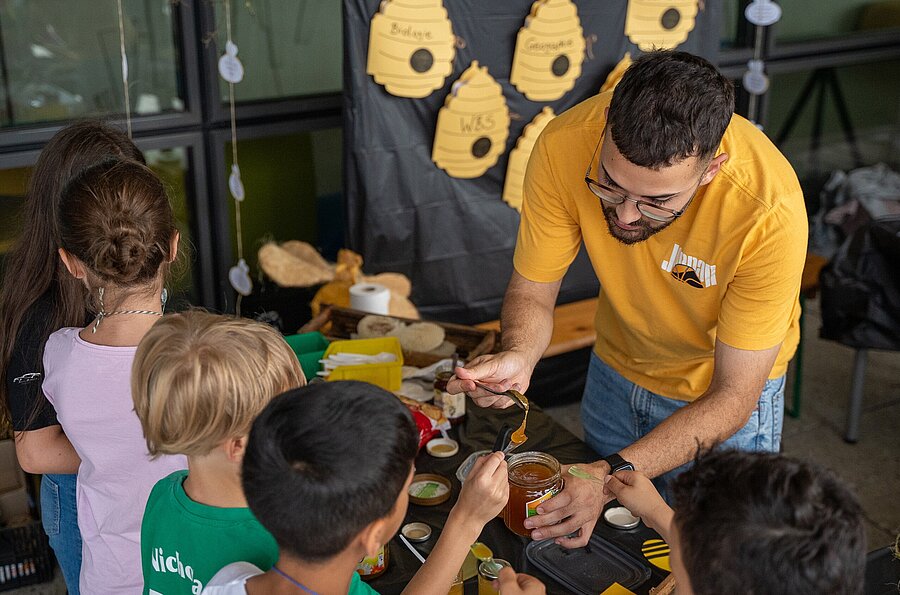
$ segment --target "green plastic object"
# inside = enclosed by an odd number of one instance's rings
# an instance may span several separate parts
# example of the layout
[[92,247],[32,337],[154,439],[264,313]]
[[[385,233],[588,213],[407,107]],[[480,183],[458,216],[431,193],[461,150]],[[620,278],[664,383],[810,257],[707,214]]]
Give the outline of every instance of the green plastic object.
[[319,332],[306,333],[286,336],[285,340],[294,352],[298,359],[305,376],[308,381],[316,377],[321,368],[319,361],[324,357],[325,351],[329,345],[329,341]]

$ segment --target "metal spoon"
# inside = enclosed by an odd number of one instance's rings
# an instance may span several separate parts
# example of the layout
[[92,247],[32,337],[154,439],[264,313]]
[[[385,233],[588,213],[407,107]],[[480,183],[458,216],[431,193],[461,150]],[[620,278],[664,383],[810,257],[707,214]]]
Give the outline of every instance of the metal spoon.
[[518,407],[524,410],[528,408],[528,399],[521,393],[512,389],[505,391],[498,391],[478,382],[473,382],[477,387],[488,392],[496,395],[509,397]]

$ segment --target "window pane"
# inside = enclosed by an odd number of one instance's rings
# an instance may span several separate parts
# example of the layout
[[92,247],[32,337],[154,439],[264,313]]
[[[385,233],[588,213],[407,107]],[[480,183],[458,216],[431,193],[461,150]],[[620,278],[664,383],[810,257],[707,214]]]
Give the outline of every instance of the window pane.
[[[837,107],[840,97],[844,100],[853,134],[856,138],[863,165],[885,162],[896,168],[900,163],[900,87],[896,82],[900,77],[900,59],[829,69],[772,75],[769,108],[770,121],[767,132],[775,140],[790,122],[786,119],[794,106],[803,105],[790,133],[781,148],[791,161],[801,179],[811,174],[826,172],[834,169],[849,170],[855,167],[851,144],[847,141]],[[825,89],[825,101],[821,116],[820,150],[812,151],[816,118],[817,96]],[[814,76],[814,87],[810,89],[805,87]],[[836,76],[832,80],[830,70]]]
[[[37,1],[0,3],[0,28],[5,75],[2,81],[2,125],[7,126],[124,113],[124,93],[122,81],[117,10],[115,0],[43,0]],[[125,14],[125,42],[129,68],[129,94],[133,114],[153,114],[169,111],[184,111],[184,104],[177,66],[180,52],[175,41],[172,3],[155,0],[130,0],[123,3]]]
[[[163,180],[167,185],[181,236],[181,248],[184,253],[178,260],[167,286],[170,294],[169,309],[183,308],[190,304],[199,304],[198,289],[192,262],[194,258],[192,236],[193,216],[189,207],[189,194],[192,190],[188,148],[179,147],[169,149],[144,151],[147,163]],[[21,216],[27,181],[31,174],[32,167],[0,169],[0,264],[21,232]]]
[[793,0],[779,3],[783,10],[782,18],[777,25],[777,40],[779,44],[858,34],[880,29],[900,29],[900,9],[896,2],[872,0],[843,0],[839,2],[816,0]]
[[[341,202],[341,131],[339,127],[317,131],[239,141],[239,160],[246,197],[241,206],[244,255],[254,275],[257,269],[257,250],[266,241],[302,240],[320,248],[326,257],[332,258],[343,237],[343,220]],[[231,142],[225,144],[227,164],[223,170],[223,177],[231,169]],[[232,227],[232,248],[235,261],[237,257],[236,235]],[[229,197],[231,221],[234,217],[234,201]]]
[[[340,92],[342,88],[342,29],[340,0],[254,0],[250,2],[232,2],[232,35],[245,71],[244,79],[234,87],[237,101],[247,101],[312,95]],[[226,33],[223,3],[216,1],[216,37],[219,54],[223,51]],[[220,90],[223,101],[228,101],[228,84],[219,77]]]
[[190,170],[189,150],[183,147],[177,147],[158,150],[150,150],[144,151],[145,158],[149,167],[155,171],[166,184],[181,238],[179,248],[180,252],[167,283],[170,299],[169,309],[181,309],[191,304],[197,305],[201,304],[193,264],[197,258],[191,231],[195,223],[190,207],[189,194],[192,188]]

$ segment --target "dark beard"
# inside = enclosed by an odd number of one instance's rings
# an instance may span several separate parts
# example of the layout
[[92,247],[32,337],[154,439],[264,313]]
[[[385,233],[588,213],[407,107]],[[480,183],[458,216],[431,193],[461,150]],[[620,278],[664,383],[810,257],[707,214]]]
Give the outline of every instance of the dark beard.
[[674,220],[653,226],[646,220],[642,217],[636,222],[631,225],[640,227],[632,231],[623,230],[612,221],[615,216],[615,207],[609,207],[602,205],[603,212],[608,228],[610,235],[623,244],[630,245],[647,240],[651,236],[661,231],[670,225]]

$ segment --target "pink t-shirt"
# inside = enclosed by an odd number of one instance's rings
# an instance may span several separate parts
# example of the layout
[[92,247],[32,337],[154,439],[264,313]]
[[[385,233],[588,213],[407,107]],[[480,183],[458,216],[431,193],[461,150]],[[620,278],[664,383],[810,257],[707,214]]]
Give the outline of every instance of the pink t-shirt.
[[149,493],[156,482],[174,471],[188,467],[184,456],[163,456],[151,461],[139,420],[134,411],[130,390],[131,366],[137,347],[112,347],[91,344],[79,338],[79,328],[64,328],[49,336],[43,356],[45,375],[43,391],[56,410],[60,424],[82,460],[77,477],[77,504],[78,524],[83,538],[83,555],[80,579],[80,591],[91,595],[141,593],[143,585],[140,546],[140,533],[142,516]]

